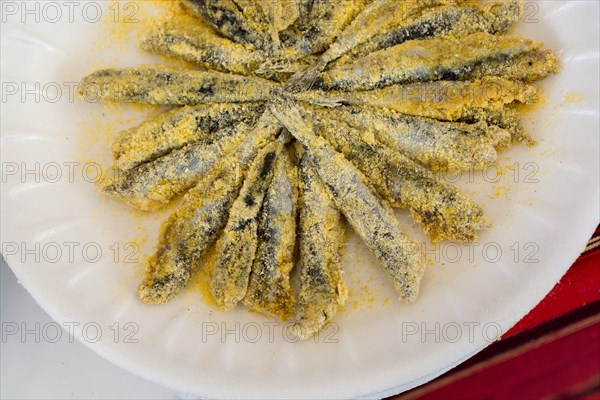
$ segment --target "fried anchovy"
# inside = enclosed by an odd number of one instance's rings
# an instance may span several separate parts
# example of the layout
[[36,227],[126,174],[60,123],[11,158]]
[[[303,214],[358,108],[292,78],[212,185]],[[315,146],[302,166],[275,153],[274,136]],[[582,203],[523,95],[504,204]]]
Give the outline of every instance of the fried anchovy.
[[298,15],[297,19],[288,27],[280,32],[279,35],[280,42],[282,47],[289,47],[290,43],[294,40],[294,38],[300,35],[307,29],[310,22],[311,11],[314,0],[293,0],[296,4]]
[[259,242],[249,281],[247,292],[243,300],[245,304],[253,310],[277,316],[283,320],[287,320],[293,314],[295,299],[290,284],[290,273],[294,264],[293,260],[296,234],[297,187],[298,181],[296,167],[291,161],[288,153],[284,150],[277,159],[275,165],[272,179],[263,204],[258,227],[258,234]]
[[390,27],[401,25],[408,19],[427,8],[445,4],[455,4],[456,2],[452,0],[422,0],[406,2],[402,4],[395,0],[385,0],[383,1],[376,1],[367,6],[337,38],[335,42],[327,49],[320,59],[320,63],[325,66],[357,46],[366,42],[384,32],[388,31]]
[[271,0],[269,1],[259,1],[258,3],[267,19],[269,25],[271,37],[271,41],[273,48],[273,53],[277,52],[281,45],[279,33],[287,28],[291,25],[298,19],[300,10],[297,0]]
[[456,0],[420,0],[401,3],[397,0],[377,0],[366,6],[326,50],[315,64],[301,74],[291,79],[287,86],[298,92],[308,89],[323,69],[331,62],[337,59],[352,49],[405,20],[426,8],[442,4],[455,4]]
[[276,57],[260,66],[254,73],[258,76],[273,80],[277,82],[287,82],[292,77],[305,71],[315,62],[316,58],[315,56],[308,56],[298,60],[277,58]]
[[153,53],[181,58],[209,69],[245,75],[252,73],[264,60],[265,55],[246,46],[232,41],[219,35],[210,27],[200,23],[186,24],[173,21],[154,28],[141,43],[142,48]]
[[[469,3],[459,6],[443,6],[426,9],[418,15],[403,22],[393,29],[383,32],[369,40],[344,52],[344,57],[339,60],[337,65],[345,64],[350,60],[362,57],[379,50],[390,47],[412,40],[445,35],[463,36],[478,32],[505,33],[513,24],[517,23],[522,13],[523,0],[503,0],[495,3]],[[329,62],[339,57],[328,57]]]
[[248,25],[250,26],[258,32],[264,37],[264,41],[269,46],[267,50],[271,53],[279,47],[279,43],[276,29],[274,23],[271,19],[274,15],[274,9],[280,0],[259,1],[253,0],[233,0],[234,2],[242,13]]
[[466,116],[458,120],[470,123],[484,122],[490,125],[496,126],[509,132],[513,143],[521,143],[529,147],[530,147],[536,144],[535,139],[523,128],[520,115],[517,109],[519,107],[519,103],[513,103],[501,109],[484,109]]
[[527,82],[531,82],[543,79],[549,75],[558,72],[559,65],[557,56],[550,50],[534,50],[518,56],[514,58],[493,60],[488,63],[475,64],[470,75],[474,77],[481,77],[489,75],[501,76],[507,79],[517,80]]
[[132,206],[144,210],[156,210],[169,202],[176,196],[195,185],[199,179],[211,170],[218,161],[233,151],[246,163],[254,157],[257,151],[273,138],[279,129],[277,122],[272,120],[270,113],[265,113],[254,127],[242,125],[232,136],[217,138],[212,142],[208,144],[200,142],[188,145],[165,156],[126,171],[118,171],[113,180],[104,186],[103,192],[116,195]]
[[168,302],[187,286],[194,270],[198,269],[199,263],[206,250],[216,239],[219,233],[226,224],[231,206],[236,198],[242,185],[243,175],[241,166],[234,163],[224,163],[222,167],[210,174],[185,195],[183,204],[163,223],[156,252],[147,260],[146,275],[138,290],[140,298],[147,303],[160,304]]
[[296,309],[296,313],[292,330],[300,339],[307,339],[312,336],[334,317],[339,307],[343,306],[348,295],[346,285],[342,277],[340,250],[342,244],[344,227],[341,215],[334,203],[325,185],[307,157],[302,156],[299,162],[300,187],[299,208],[299,236],[298,240],[299,252],[300,285]]
[[232,309],[246,294],[252,266],[258,246],[258,220],[264,197],[271,181],[275,161],[289,137],[287,134],[282,134],[278,140],[264,147],[250,167],[246,178],[239,195],[233,204],[227,224],[216,245],[216,250],[217,257],[213,262],[212,274],[210,288],[216,303],[224,310]]
[[307,29],[310,22],[311,11],[313,6],[314,0],[293,0],[296,4],[298,16],[296,20],[286,29],[280,32],[280,39],[283,43],[287,43],[294,36],[298,35]]
[[457,241],[473,241],[477,239],[478,232],[489,224],[481,208],[468,197],[452,186],[439,181],[432,172],[399,153],[395,152],[347,124],[337,116],[337,109],[314,109],[310,110],[318,133],[330,143],[367,177],[368,181],[383,198],[392,203],[410,210],[414,218],[435,241],[445,239]]
[[229,0],[183,0],[183,4],[194,14],[208,21],[222,34],[228,38],[238,42],[250,44],[259,49],[268,51],[270,47],[268,39],[267,31],[262,30],[254,21],[248,19],[238,5],[237,1]]
[[[138,126],[121,132],[111,145],[112,150],[115,160],[113,167],[124,171],[138,166],[143,163],[152,161],[188,144],[201,141],[211,142],[214,137],[225,137],[233,135],[233,131],[238,129],[238,124],[254,125],[265,108],[264,104],[258,103],[220,103],[197,106],[186,106],[165,112],[153,119],[144,122]],[[229,132],[223,132],[226,128]]]
[[297,99],[318,104],[320,102],[342,103],[360,106],[366,105],[375,107],[386,108],[406,114],[448,121],[456,121],[478,114],[483,110],[499,110],[511,103],[516,102],[528,104],[537,101],[537,91],[535,87],[521,82],[517,82],[497,77],[485,77],[471,81],[444,81],[428,82],[391,86],[386,88],[352,93],[340,92],[328,92],[314,91],[293,95]]
[[87,99],[94,100],[172,105],[181,105],[223,102],[241,102],[264,101],[269,100],[270,92],[276,84],[260,78],[210,71],[176,70],[161,68],[144,67],[140,68],[110,69],[100,70],[82,79],[79,88],[79,93]]
[[302,118],[300,111],[293,103],[272,103],[270,106],[274,114],[304,147],[307,151],[307,155],[330,191],[337,206],[357,233],[378,259],[391,278],[401,298],[409,302],[415,301],[418,294],[419,286],[424,270],[420,257],[417,244],[408,239],[402,230],[389,205],[374,194],[365,183],[366,179],[353,165],[337,152],[322,138],[315,135],[314,128],[310,122]]
[[[183,202],[162,226],[156,253],[148,259],[146,276],[139,289],[140,298],[148,303],[164,303],[170,300],[186,287],[189,282],[192,273],[197,267],[206,250],[217,238],[219,233],[227,223],[231,206],[237,198],[243,182],[248,162],[258,150],[249,152],[245,151],[235,152],[226,157],[220,165],[213,169],[192,189],[185,194]],[[265,134],[258,131],[251,139],[256,150],[274,137],[274,132]]]
[[317,79],[317,86],[322,88],[347,91],[373,89],[403,83],[444,80],[464,80],[489,75],[505,76],[511,79],[531,79],[533,70],[537,71],[537,67],[515,69],[510,66],[515,62],[520,63],[518,57],[530,53],[541,52],[543,42],[517,37],[497,36],[486,33],[476,33],[462,38],[449,37],[410,41],[368,55],[350,64],[341,66],[325,72]]
[[323,110],[322,113],[333,114],[333,118],[340,119],[349,124],[354,128],[374,136],[376,140],[418,162],[428,166],[435,170],[455,171],[485,168],[497,160],[497,149],[505,149],[511,146],[511,134],[503,129],[495,125],[489,125],[483,121],[473,124],[446,122],[403,114],[388,110],[384,110],[368,107],[338,107],[329,111]]
[[[233,0],[244,17],[250,24],[260,28],[263,33],[270,33],[268,23],[268,16],[269,4],[259,4],[262,3],[258,1],[252,0]],[[269,3],[267,2],[261,2],[263,3]],[[275,0],[273,3],[277,2]]]
[[366,2],[365,0],[356,0],[352,1],[342,0],[314,0],[310,14],[308,27],[301,35],[293,40],[290,47],[303,56],[317,53],[325,50],[346,26],[362,8]]
[[[347,25],[369,0],[313,0],[307,25],[304,31],[290,36],[285,48],[281,49],[276,58],[267,61],[258,69],[258,73],[267,76],[283,68],[287,70],[296,70],[298,66],[303,66],[302,59],[325,50],[342,30]],[[297,92],[304,90],[301,78],[306,73],[306,67],[299,70],[286,84],[289,89]]]

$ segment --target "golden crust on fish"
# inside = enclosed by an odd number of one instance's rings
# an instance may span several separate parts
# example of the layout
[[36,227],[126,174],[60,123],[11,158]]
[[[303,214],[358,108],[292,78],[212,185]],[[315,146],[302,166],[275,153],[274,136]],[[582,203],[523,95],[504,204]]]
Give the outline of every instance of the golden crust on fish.
[[248,18],[248,10],[246,10],[246,16],[238,3],[241,0],[183,0],[182,3],[193,14],[204,19],[211,24],[223,35],[235,41],[252,45],[258,49],[268,50],[270,46],[268,38],[268,33],[265,26],[254,20]]
[[[375,89],[396,84],[444,80],[465,80],[471,78],[478,78],[489,75],[496,76],[504,76],[510,79],[535,80],[543,75],[542,66],[534,65],[530,68],[526,63],[516,69],[511,67],[511,61],[528,54],[540,52],[543,46],[540,41],[513,36],[498,36],[485,33],[476,33],[461,38],[447,37],[422,40],[413,40],[370,54],[347,65],[343,65],[323,73],[315,85],[323,88],[343,91]],[[551,73],[554,67],[550,67]]]
[[170,15],[148,30],[141,48],[158,55],[187,61],[181,69],[152,66],[99,70],[82,79],[77,92],[86,100],[167,106],[159,115],[121,133],[110,143],[114,158],[110,177],[104,176],[100,188],[139,209],[153,211],[184,195],[173,213],[163,224],[154,254],[147,260],[146,273],[138,293],[142,301],[153,304],[167,303],[185,289],[200,266],[205,266],[211,292],[219,308],[227,310],[242,302],[253,311],[291,321],[291,329],[301,340],[313,336],[334,317],[347,298],[340,253],[345,219],[376,257],[402,299],[412,303],[417,297],[425,267],[417,244],[407,237],[391,206],[405,207],[432,240],[473,241],[489,224],[482,208],[457,188],[441,180],[433,171],[461,171],[485,168],[504,159],[499,153],[519,143],[531,146],[536,142],[521,124],[521,113],[541,97],[533,83],[559,70],[558,56],[538,41],[505,34],[523,14],[523,0],[182,0],[156,15]]
[[231,136],[243,124],[253,126],[265,108],[264,104],[258,103],[218,103],[199,106],[188,106],[171,110],[163,113],[154,119],[146,121],[138,126],[122,132],[111,144],[111,149],[115,158],[113,165],[114,169],[126,170],[136,167],[146,162],[152,161],[184,146],[199,141],[211,142],[216,138]]
[[404,114],[427,117],[440,120],[454,121],[466,118],[480,110],[491,110],[500,109],[514,102],[529,104],[536,102],[538,98],[536,88],[531,85],[498,77],[484,77],[480,79],[465,81],[441,81],[391,86],[385,88],[359,92],[326,94],[339,101],[355,105],[367,105],[382,108],[387,108]]
[[292,330],[300,339],[306,339],[312,336],[336,315],[338,309],[344,305],[348,295],[348,290],[342,276],[341,258],[340,253],[343,239],[344,225],[341,214],[335,205],[325,185],[307,157],[299,153],[299,228],[298,233],[300,285]]
[[417,297],[420,283],[424,270],[417,244],[409,239],[403,232],[389,205],[373,193],[366,183],[368,179],[340,154],[335,151],[325,140],[315,135],[313,126],[303,118],[297,106],[289,102],[270,105],[273,113],[290,133],[303,145],[309,158],[330,192],[337,206],[357,233],[377,258],[382,266],[391,277],[395,288],[402,299],[408,302],[414,302]]
[[440,4],[422,9],[401,20],[394,28],[386,31],[380,31],[380,34],[348,51],[337,61],[336,65],[341,65],[379,50],[400,44],[406,41],[431,37],[452,35],[463,36],[478,32],[499,33],[505,32],[518,21],[522,14],[523,0],[501,0],[497,2],[464,2],[460,4]]
[[[330,118],[342,120],[372,138],[416,161],[435,170],[456,171],[486,168],[496,162],[498,158],[497,149],[504,149],[511,146],[511,134],[497,126],[481,122],[471,124],[439,121],[427,118],[407,115],[388,110],[384,110],[368,107],[338,107],[329,112]],[[325,109],[321,113],[328,113]]]
[[244,125],[230,136],[222,136],[209,143],[202,142],[189,144],[162,157],[126,171],[115,170],[111,180],[104,182],[103,191],[118,196],[133,207],[149,211],[158,209],[168,203],[179,194],[192,187],[220,161],[229,154],[234,153],[239,157],[246,157],[246,161],[255,154],[257,150],[263,146],[279,128],[270,118],[270,113],[265,113],[255,126]]
[[265,60],[265,54],[246,45],[240,44],[218,35],[211,27],[199,24],[193,24],[185,21],[170,21],[154,28],[145,38],[141,44],[142,48],[153,53],[176,57],[214,70],[247,75],[251,73]]
[[107,69],[98,71],[83,78],[78,89],[80,95],[86,99],[94,101],[101,100],[105,101],[167,105],[181,105],[230,102],[267,101],[270,97],[270,93],[277,85],[261,78],[210,71],[175,70],[163,68],[143,67],[141,68]]
[[431,237],[433,241],[447,239],[462,242],[476,240],[479,231],[489,225],[489,221],[484,215],[482,208],[454,187],[441,181],[430,171],[397,152],[393,151],[370,137],[367,130],[366,135],[337,119],[333,111],[321,109],[311,111],[315,117],[315,127],[321,136],[327,140],[334,148],[345,156],[365,177],[379,195],[391,203],[409,209],[415,219]]
[[216,245],[216,251],[217,257],[212,268],[212,272],[210,288],[215,301],[221,309],[226,310],[233,308],[246,294],[252,265],[255,258],[258,245],[258,221],[260,212],[266,192],[272,178],[275,161],[288,139],[286,135],[281,135],[277,142],[273,142],[260,151],[250,167],[248,173],[238,197],[233,204],[228,221]]
[[186,287],[206,250],[216,239],[220,231],[226,224],[230,208],[238,193],[243,180],[240,165],[232,164],[216,170],[186,194],[183,205],[178,208],[161,227],[161,233],[156,253],[147,260],[146,275],[138,290],[140,298],[147,303],[159,304],[168,302]]
[[295,297],[290,284],[290,274],[294,264],[294,253],[296,238],[297,191],[298,182],[297,171],[287,152],[283,151],[278,155],[273,171],[273,176],[264,200],[258,226],[258,246],[246,294],[243,301],[245,305],[256,311],[277,316],[283,320],[287,320],[292,315],[295,302]]

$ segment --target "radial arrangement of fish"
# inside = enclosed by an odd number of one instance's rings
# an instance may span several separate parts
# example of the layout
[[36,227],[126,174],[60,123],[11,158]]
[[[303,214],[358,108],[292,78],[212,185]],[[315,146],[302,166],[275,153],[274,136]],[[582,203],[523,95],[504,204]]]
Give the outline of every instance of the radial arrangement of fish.
[[[186,13],[156,25],[141,43],[144,50],[198,64],[198,68],[183,69],[150,67],[99,70],[81,80],[80,94],[108,101],[145,103],[172,106],[159,116],[120,133],[111,145],[117,174],[102,189],[141,210],[155,210],[184,195],[172,215],[163,223],[155,253],[147,260],[146,275],[138,290],[145,303],[161,304],[170,301],[184,289],[201,266],[210,273],[210,291],[219,307],[227,311],[241,302],[250,309],[293,322],[293,331],[301,338],[309,338],[333,318],[348,296],[339,255],[346,223],[358,234],[391,278],[401,300],[414,302],[425,267],[417,246],[404,232],[391,207],[406,208],[432,240],[473,241],[489,223],[481,207],[458,189],[440,179],[434,171],[456,171],[484,168],[497,160],[498,153],[517,143],[534,144],[519,122],[520,105],[536,102],[537,90],[531,83],[557,71],[557,58],[538,41],[506,34],[520,19],[523,6],[519,0],[183,0],[179,5]],[[214,254],[205,263],[209,247]]]

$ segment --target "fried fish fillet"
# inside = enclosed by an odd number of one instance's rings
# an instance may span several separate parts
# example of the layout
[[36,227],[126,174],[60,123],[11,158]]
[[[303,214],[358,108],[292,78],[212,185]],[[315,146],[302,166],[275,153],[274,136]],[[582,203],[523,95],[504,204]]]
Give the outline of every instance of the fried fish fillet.
[[309,112],[313,117],[316,131],[349,160],[366,178],[378,194],[390,203],[409,209],[414,218],[431,237],[433,241],[447,239],[462,242],[476,240],[479,231],[489,225],[489,221],[484,215],[482,208],[455,187],[439,180],[432,172],[399,153],[394,151],[337,118],[335,110],[319,109],[314,108]]
[[255,126],[241,126],[232,136],[218,138],[208,144],[202,142],[190,144],[157,159],[126,171],[116,171],[116,175],[112,180],[105,183],[103,192],[116,195],[132,206],[144,210],[155,210],[170,202],[173,198],[193,186],[221,160],[229,154],[233,152],[248,162],[255,156],[256,152],[275,136],[279,132],[280,128],[277,121],[273,121],[270,113],[266,111]]
[[310,121],[303,119],[298,107],[290,102],[277,102],[270,105],[273,113],[290,133],[303,145],[309,158],[332,195],[337,206],[357,233],[377,258],[391,278],[400,298],[408,302],[414,302],[417,298],[420,282],[424,272],[424,268],[417,244],[408,238],[403,232],[392,210],[387,203],[373,193],[366,183],[367,179],[353,165],[337,152],[322,138],[316,135]]
[[212,70],[248,75],[264,62],[265,53],[254,49],[247,45],[237,43],[216,33],[213,28],[199,22],[194,24],[188,23],[184,21],[170,21],[153,28],[141,43],[142,48],[153,53],[180,58]]
[[502,0],[495,2],[466,2],[462,4],[441,5],[436,7],[426,8],[412,17],[405,20],[393,29],[383,32],[358,46],[353,47],[340,58],[337,65],[341,65],[379,50],[397,45],[410,40],[423,39],[430,37],[453,35],[458,36],[463,36],[478,32],[485,32],[494,34],[506,32],[511,26],[517,23],[522,14],[523,0]]
[[139,68],[109,69],[97,71],[83,78],[78,89],[81,96],[88,101],[94,101],[101,100],[106,101],[140,103],[168,105],[188,105],[208,103],[267,101],[270,97],[271,90],[275,88],[276,84],[270,81],[254,77],[210,71],[177,70],[155,67],[143,67]]
[[255,258],[258,245],[258,222],[264,198],[271,181],[276,158],[280,155],[285,144],[289,139],[288,134],[282,134],[277,141],[270,143],[261,150],[249,168],[248,173],[238,197],[233,204],[227,224],[216,245],[216,252],[218,256],[213,262],[210,290],[216,302],[221,309],[226,310],[232,309],[240,301],[245,297],[253,263]]
[[391,110],[384,110],[368,107],[338,107],[334,109],[319,111],[323,113],[330,114],[330,118],[342,120],[354,128],[364,132],[378,141],[416,161],[435,170],[454,171],[484,169],[498,160],[497,149],[504,149],[511,146],[511,133],[495,125],[489,125],[483,121],[471,124],[441,121],[398,113]]
[[227,222],[229,211],[239,192],[243,179],[243,174],[241,166],[235,163],[225,165],[210,174],[185,195],[183,203],[162,225],[156,252],[147,260],[146,275],[138,290],[140,298],[146,303],[161,304],[170,301],[188,285],[193,272],[197,270],[202,257],[207,249],[216,239]]
[[248,18],[238,4],[238,0],[182,0],[182,4],[187,7],[191,13],[204,19],[210,23],[224,36],[235,41],[252,45],[256,48],[269,51],[270,45],[267,27],[258,25],[254,20]]
[[318,90],[286,95],[295,99],[315,104],[329,104],[334,105],[347,104],[359,106],[370,106],[389,109],[405,114],[447,121],[455,121],[468,120],[486,111],[499,110],[513,103],[531,104],[538,100],[538,90],[533,86],[522,82],[514,81],[499,77],[486,76],[479,79],[464,81],[446,81],[422,82],[410,84],[396,85],[374,90],[347,92],[326,92]]
[[241,124],[253,126],[265,109],[264,103],[218,103],[196,106],[187,106],[167,111],[135,127],[124,131],[112,142],[111,147],[115,160],[112,167],[125,171],[158,158],[191,143],[203,141],[210,143],[215,138],[232,136]]
[[497,36],[486,33],[477,33],[459,38],[452,37],[434,38],[423,40],[413,40],[372,53],[349,64],[340,66],[327,71],[320,75],[316,82],[316,86],[324,89],[349,91],[374,89],[392,85],[416,82],[447,80],[466,80],[490,75],[522,80],[533,80],[555,71],[557,67],[555,56],[531,65],[527,62],[523,62],[521,58],[530,55],[547,54],[542,50],[543,42],[514,36]]
[[296,237],[297,192],[298,180],[296,167],[292,162],[287,151],[283,151],[277,158],[274,168],[272,180],[265,197],[260,216],[258,227],[258,234],[259,242],[246,294],[243,300],[244,304],[253,310],[276,316],[283,320],[287,320],[293,313],[295,301],[294,294],[290,285],[290,273],[294,264],[294,252]]
[[348,291],[342,276],[341,259],[340,252],[343,241],[344,223],[341,215],[332,199],[328,190],[307,156],[299,155],[299,181],[300,185],[299,206],[299,230],[298,234],[300,283],[295,316],[292,331],[302,339],[310,338],[335,316],[339,308],[343,306],[348,296]]

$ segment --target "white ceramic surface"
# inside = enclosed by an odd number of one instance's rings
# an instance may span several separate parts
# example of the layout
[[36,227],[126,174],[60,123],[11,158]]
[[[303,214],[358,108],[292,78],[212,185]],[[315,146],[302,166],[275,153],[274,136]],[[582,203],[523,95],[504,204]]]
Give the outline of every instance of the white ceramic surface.
[[[198,296],[198,284],[167,306],[155,307],[142,304],[135,295],[141,269],[136,263],[151,251],[163,215],[144,215],[98,193],[94,184],[96,165],[108,165],[108,137],[144,118],[139,108],[111,107],[72,100],[69,88],[83,76],[99,66],[130,66],[161,60],[140,53],[135,47],[135,34],[127,47],[108,40],[112,19],[143,11],[124,7],[129,3],[80,3],[72,10],[58,2],[62,17],[40,3],[40,23],[21,9],[4,11],[1,28],[2,120],[2,160],[1,219],[2,253],[20,281],[43,308],[64,327],[73,326],[76,337],[109,360],[144,377],[184,392],[219,398],[340,398],[373,396],[396,393],[425,382],[479,351],[525,315],[556,283],[579,254],[598,221],[599,188],[598,77],[598,1],[530,2],[518,32],[542,40],[561,55],[562,72],[542,82],[546,102],[528,118],[527,126],[540,143],[533,149],[516,147],[501,156],[502,177],[496,178],[497,169],[460,177],[459,185],[483,205],[494,224],[475,245],[423,244],[434,262],[427,272],[418,301],[412,305],[399,304],[388,281],[356,238],[350,238],[344,262],[351,295],[348,306],[317,339],[295,344],[283,326],[241,309],[228,313],[217,313]],[[423,237],[404,212],[398,214],[413,236],[423,242]],[[94,22],[95,4],[100,6],[104,22]]]

